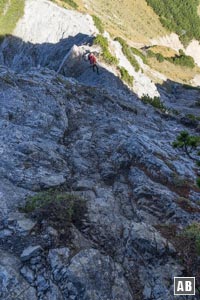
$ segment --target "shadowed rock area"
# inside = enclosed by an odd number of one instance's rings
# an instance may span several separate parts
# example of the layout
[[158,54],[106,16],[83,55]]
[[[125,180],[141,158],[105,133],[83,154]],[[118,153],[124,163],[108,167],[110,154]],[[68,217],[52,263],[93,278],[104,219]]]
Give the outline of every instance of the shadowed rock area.
[[[164,300],[173,300],[173,276],[194,276],[199,273],[198,258],[194,257],[192,263],[185,264],[177,237],[173,238],[174,227],[179,234],[189,224],[200,221],[200,192],[195,183],[197,172],[196,165],[183,152],[179,152],[171,145],[180,131],[187,130],[192,134],[199,134],[199,124],[192,125],[183,120],[183,115],[177,115],[170,112],[164,113],[143,102],[121,82],[111,69],[104,64],[100,64],[100,75],[93,73],[88,63],[81,58],[87,49],[91,49],[92,36],[83,33],[65,38],[54,44],[45,42],[38,44],[23,41],[18,37],[7,37],[0,46],[0,151],[1,155],[0,166],[0,255],[0,300],[23,300],[27,299],[40,300]],[[184,103],[183,114],[194,113],[199,114],[199,107],[195,104],[199,96],[199,89],[194,90],[190,93],[187,87],[169,82],[158,88],[166,106],[170,104],[172,108],[179,110],[182,99]],[[34,207],[22,210],[28,199],[35,199]],[[50,192],[57,202],[48,204]],[[37,199],[48,202],[43,207],[37,204]],[[63,196],[67,202],[59,211],[59,205],[63,205]],[[186,102],[184,97],[190,95],[191,102]],[[60,74],[56,72],[63,62]],[[65,205],[69,208],[66,214]],[[75,206],[67,206],[70,202]],[[199,295],[192,297],[197,300]],[[180,299],[190,299],[184,296]]]
[[[123,96],[111,96],[106,90],[82,85],[72,79],[64,77],[46,69],[33,70],[23,74],[18,74],[5,68],[1,67],[1,148],[1,218],[2,224],[1,237],[1,245],[4,255],[20,256],[25,247],[39,245],[43,247],[34,260],[30,257],[25,261],[12,266],[14,273],[22,269],[17,285],[19,290],[23,288],[22,274],[26,279],[37,299],[87,299],[134,299],[138,283],[147,300],[146,292],[153,293],[155,299],[171,299],[169,286],[165,284],[162,269],[166,269],[164,276],[170,280],[171,276],[180,275],[182,268],[176,260],[176,250],[154,227],[158,224],[177,224],[180,228],[191,222],[199,219],[199,211],[197,203],[199,193],[195,192],[192,188],[195,176],[191,162],[184,156],[177,156],[177,152],[169,145],[175,136],[174,128],[184,129],[176,120],[167,120],[149,108],[148,117],[145,106],[133,95],[123,92]],[[27,231],[21,226],[30,216],[12,217],[11,212],[18,206],[23,204],[27,195],[51,187],[57,187],[64,184],[66,192],[70,190],[87,200],[88,213],[82,227],[71,229],[75,237],[64,242],[54,241],[45,224],[37,231],[33,222]],[[59,244],[70,249],[62,254],[68,263],[58,268],[56,262],[51,264],[52,271],[49,270],[49,262],[47,255]],[[190,213],[182,209],[176,202],[185,192],[196,212]],[[88,277],[90,272],[105,274],[111,272],[116,279],[94,276],[91,283]],[[7,289],[9,281],[5,281],[2,291],[2,299],[12,299]],[[182,190],[181,183],[188,182],[188,190]],[[77,275],[72,275],[71,267],[76,269]],[[109,279],[117,283],[112,283],[112,290],[109,286]],[[94,262],[96,256],[101,265]],[[83,275],[80,268],[85,265]],[[128,291],[125,298],[123,290]],[[12,276],[7,270],[6,276]],[[15,292],[14,285],[10,289]],[[72,254],[78,250],[79,254]]]

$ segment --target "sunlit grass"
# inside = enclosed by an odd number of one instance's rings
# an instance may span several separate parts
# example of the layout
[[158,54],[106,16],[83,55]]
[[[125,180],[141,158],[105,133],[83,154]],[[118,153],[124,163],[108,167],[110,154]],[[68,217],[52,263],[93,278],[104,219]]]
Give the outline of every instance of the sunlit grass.
[[200,68],[196,66],[192,69],[186,67],[175,65],[172,63],[168,61],[158,62],[156,58],[148,58],[148,63],[151,68],[161,73],[171,80],[176,81],[182,83],[189,83],[194,77],[197,73],[200,73]]
[[49,0],[53,2],[54,2],[59,5],[65,7],[63,8],[71,9],[72,9],[72,8],[77,10],[78,8],[77,2],[73,0]]
[[24,8],[24,0],[0,0],[0,35],[3,35],[12,33],[14,29],[19,18],[23,16]]
[[163,46],[153,46],[152,48],[151,46],[151,51],[153,51],[155,53],[159,53],[163,55],[165,57],[174,57],[177,53],[178,55],[178,52],[171,48]]
[[148,6],[145,0],[126,0],[122,1],[116,0],[109,1],[105,0],[76,0],[79,7],[82,11],[97,15],[102,21],[105,29],[109,32],[114,36],[121,36],[128,41],[132,41],[140,43],[147,43],[150,38],[154,38],[160,36],[166,35],[168,32],[161,24],[158,17],[150,6]]

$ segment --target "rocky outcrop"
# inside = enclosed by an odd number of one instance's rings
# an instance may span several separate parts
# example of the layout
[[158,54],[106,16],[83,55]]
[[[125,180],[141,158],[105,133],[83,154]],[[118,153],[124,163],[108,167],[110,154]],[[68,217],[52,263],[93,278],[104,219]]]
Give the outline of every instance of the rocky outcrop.
[[[12,37],[6,38],[1,46],[0,63],[8,66],[17,71],[27,71],[31,67],[38,67],[42,66],[58,71],[61,63],[64,58],[69,55],[61,71],[62,74],[75,77],[80,81],[85,84],[102,86],[104,81],[106,86],[112,86],[115,81],[108,85],[108,74],[105,70],[107,69],[118,77],[117,68],[105,66],[103,62],[99,62],[99,65],[104,71],[100,79],[100,85],[98,79],[91,76],[88,64],[83,60],[82,56],[87,51],[94,51],[97,49],[86,46],[91,44],[94,36],[98,31],[94,24],[91,16],[82,14],[76,11],[72,11],[64,9],[47,0],[36,1],[32,0],[26,0],[25,5],[24,16],[18,23]],[[159,96],[156,85],[146,73],[151,73],[150,68],[144,64],[137,55],[136,58],[141,66],[141,70],[137,73],[134,68],[130,63],[122,52],[121,47],[119,43],[111,39],[108,33],[106,33],[110,46],[113,50],[113,54],[117,57],[120,66],[125,68],[134,78],[133,87],[134,92],[140,97],[147,93],[150,97]],[[161,74],[154,72],[159,79],[166,80]],[[81,46],[77,50],[76,46]],[[100,52],[99,48],[97,51]]]
[[27,299],[31,299],[35,300],[37,299],[35,289],[31,286],[28,283],[20,274],[19,271],[20,264],[20,260],[18,259],[14,256],[5,252],[1,251],[0,274],[1,287],[0,288],[0,299],[23,299],[23,300]]
[[[197,202],[199,193],[192,188],[196,176],[191,161],[185,156],[177,156],[177,152],[170,145],[177,135],[173,128],[184,129],[178,119],[173,118],[168,120],[152,108],[141,103],[137,97],[125,88],[120,90],[120,85],[113,95],[104,88],[84,86],[73,79],[64,77],[48,69],[32,70],[22,75],[1,66],[0,73],[0,96],[3,102],[0,110],[1,138],[1,182],[0,189],[2,206],[0,244],[6,260],[13,260],[12,266],[6,270],[4,264],[1,269],[0,278],[5,278],[0,291],[1,299],[15,299],[17,291],[21,291],[18,299],[82,299],[150,299],[173,299],[173,276],[181,275],[183,268],[176,259],[176,249],[157,229],[157,224],[175,224],[181,228],[200,218]],[[22,206],[27,196],[50,187],[55,187],[64,185],[66,191],[71,190],[78,196],[87,200],[87,215],[81,227],[72,226],[71,237],[61,241],[59,233],[44,220],[40,225],[23,214],[15,213],[17,206]],[[193,214],[181,208],[177,200],[183,196],[181,182],[187,183],[184,192],[193,207]]]
[[76,11],[63,9],[50,1],[44,0],[37,1],[33,0],[26,0],[25,3],[24,15],[19,21],[12,35],[19,37],[25,42],[29,42],[33,44],[39,44],[50,43],[54,44],[59,42],[60,40],[75,36],[79,34],[84,34],[90,36],[98,32],[96,28],[90,15],[83,14]]
[[[113,49],[116,56],[119,61],[119,65],[127,70],[130,75],[134,77],[133,88],[134,92],[140,97],[144,95],[149,95],[150,97],[159,96],[156,85],[154,82],[152,82],[151,78],[147,76],[144,72],[145,69],[148,68],[138,56],[135,56],[138,62],[142,69],[137,72],[123,53],[121,48],[122,48],[119,42],[115,41],[112,41],[109,37],[110,44]],[[159,75],[160,80],[161,79],[162,75]]]
[[19,21],[11,37],[5,39],[3,44],[1,45],[0,64],[4,64],[18,71],[24,71],[30,69],[30,67],[48,66],[49,68],[57,70],[61,61],[69,50],[75,45],[83,45],[91,42],[93,37],[98,31],[93,23],[92,17],[75,11],[67,10],[56,5],[52,1],[42,0],[38,1],[32,0],[26,0],[25,3],[24,16]]

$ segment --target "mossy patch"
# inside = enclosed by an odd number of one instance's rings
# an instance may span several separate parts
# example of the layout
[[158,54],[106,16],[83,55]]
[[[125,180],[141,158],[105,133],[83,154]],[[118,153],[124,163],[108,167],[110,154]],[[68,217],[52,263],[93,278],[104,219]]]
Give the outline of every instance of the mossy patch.
[[40,192],[33,196],[28,196],[25,206],[20,209],[24,212],[31,214],[35,218],[36,218],[39,223],[44,220],[46,220],[48,224],[59,230],[63,230],[67,233],[73,223],[76,227],[81,227],[82,221],[87,211],[87,205],[86,200],[80,197],[73,193],[65,192],[61,191],[57,189],[48,189],[48,190]]

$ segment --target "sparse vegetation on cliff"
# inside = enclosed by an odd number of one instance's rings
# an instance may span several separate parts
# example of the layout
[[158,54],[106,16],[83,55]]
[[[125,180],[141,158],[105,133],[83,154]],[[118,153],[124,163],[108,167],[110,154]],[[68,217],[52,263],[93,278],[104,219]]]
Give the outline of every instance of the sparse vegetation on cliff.
[[182,131],[177,137],[175,141],[173,143],[173,147],[183,149],[187,156],[192,159],[199,163],[199,161],[195,156],[194,158],[193,154],[200,155],[199,149],[198,148],[200,144],[200,137],[198,136],[194,136],[190,135],[187,131]]
[[120,43],[122,47],[122,51],[123,53],[127,58],[131,64],[135,69],[137,71],[141,70],[140,69],[140,67],[132,51],[131,47],[129,47],[127,43],[126,44],[125,40],[120,37],[117,37],[114,39]]
[[136,55],[140,57],[142,59],[143,63],[148,64],[147,57],[139,50],[137,48],[131,47],[131,52]]
[[49,0],[56,3],[57,4],[67,8],[68,7],[75,9],[78,9],[78,4],[73,0]]
[[[200,136],[194,136],[190,135],[187,131],[182,131],[177,137],[175,141],[172,144],[174,148],[178,148],[183,150],[189,158],[196,162],[197,166],[200,167],[200,159],[196,158],[199,156],[200,156]],[[198,187],[200,188],[200,177],[197,177],[197,178],[196,182]]]
[[164,62],[164,60],[166,60],[176,65],[179,65],[184,67],[191,68],[191,69],[195,67],[195,63],[193,58],[191,56],[185,55],[185,53],[181,50],[180,49],[179,54],[177,54],[171,57],[166,57],[162,54],[158,52],[154,52],[154,51],[150,49],[147,52],[148,57],[154,57],[160,62]]
[[176,65],[179,65],[184,66],[189,68],[193,68],[195,67],[195,63],[193,58],[191,56],[185,55],[183,51],[181,49],[179,52],[179,55],[175,55],[174,57],[168,58],[164,58],[167,60],[171,62]]
[[65,232],[69,232],[69,228],[72,223],[78,226],[80,225],[83,218],[86,212],[86,201],[72,193],[63,192],[56,189],[51,189],[41,192],[35,195],[28,198],[26,203],[22,210],[27,213],[32,213],[36,217],[39,222],[45,219],[51,225],[56,228],[61,230],[65,229]]
[[121,79],[125,82],[130,86],[134,85],[133,84],[133,80],[134,80],[133,76],[130,75],[127,70],[123,67],[118,67],[119,71],[120,71]]
[[77,9],[78,7],[77,3],[73,0],[62,0],[62,2],[66,3],[72,7],[72,8]]
[[196,248],[198,255],[200,255],[200,223],[194,223],[192,224],[185,229],[184,235],[190,238],[195,240]]
[[155,57],[159,62],[163,62],[165,60],[164,56],[160,53],[156,53],[151,50],[148,50],[147,53],[148,57]]
[[167,109],[163,103],[164,102],[161,102],[160,98],[155,96],[155,97],[152,98],[148,95],[144,95],[144,97],[143,95],[141,99],[145,104],[149,104],[156,108],[160,109],[162,111],[166,111]]
[[107,38],[99,34],[99,36],[98,34],[94,40],[94,44],[96,44],[100,46],[102,50],[102,57],[106,63],[116,65],[118,64],[118,61],[116,57],[111,54],[109,50],[109,46]]
[[104,29],[101,19],[95,15],[92,15],[93,19],[95,25],[99,31],[100,34],[101,32],[101,35],[104,31]]

